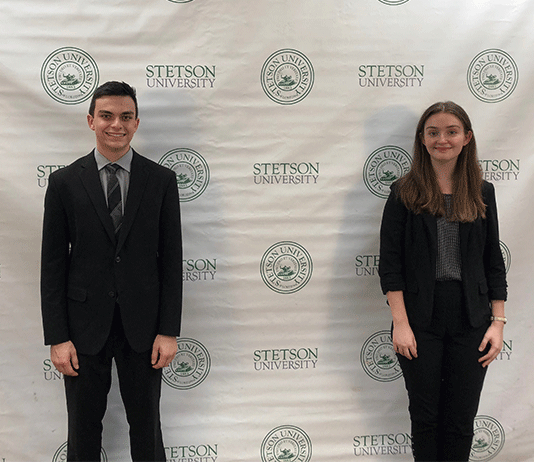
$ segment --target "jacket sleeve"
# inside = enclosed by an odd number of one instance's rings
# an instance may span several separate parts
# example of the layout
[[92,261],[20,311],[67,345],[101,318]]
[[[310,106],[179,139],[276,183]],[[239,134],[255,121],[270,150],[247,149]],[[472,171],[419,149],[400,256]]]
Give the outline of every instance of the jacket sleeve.
[[385,295],[389,291],[405,291],[404,247],[406,223],[408,211],[399,198],[393,186],[384,208],[381,225],[380,234],[380,245],[379,272],[381,288]]
[[51,345],[61,343],[70,340],[67,315],[67,282],[69,255],[69,244],[68,221],[67,216],[55,176],[52,174],[49,179],[49,183],[45,197],[41,260],[41,307],[45,345]]
[[486,242],[484,248],[484,265],[488,287],[490,300],[507,300],[507,288],[505,264],[500,246],[498,219],[496,202],[494,186],[491,183],[485,182],[484,187],[484,200],[487,206],[486,211],[486,221],[487,225],[486,236]]
[[159,258],[160,284],[160,302],[159,311],[158,334],[174,336],[180,336],[182,305],[183,287],[182,264],[183,256],[179,196],[175,173],[169,170],[166,192],[163,201],[160,217]]

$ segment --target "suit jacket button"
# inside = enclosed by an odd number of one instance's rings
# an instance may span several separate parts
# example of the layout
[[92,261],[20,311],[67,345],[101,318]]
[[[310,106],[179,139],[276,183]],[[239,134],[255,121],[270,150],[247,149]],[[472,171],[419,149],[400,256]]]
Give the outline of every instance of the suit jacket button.
[[120,255],[119,257],[118,255],[115,259],[115,262],[118,263],[121,261]]
[[114,291],[110,291],[108,295],[112,298],[116,297],[115,296],[115,292]]

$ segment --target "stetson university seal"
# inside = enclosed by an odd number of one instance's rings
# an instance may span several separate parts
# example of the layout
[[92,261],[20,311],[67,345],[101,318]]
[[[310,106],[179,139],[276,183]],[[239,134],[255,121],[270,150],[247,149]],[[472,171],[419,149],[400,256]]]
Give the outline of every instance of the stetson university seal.
[[281,241],[268,248],[261,259],[260,268],[260,273],[265,284],[273,291],[283,294],[290,294],[298,291],[304,287],[309,281],[312,275],[313,263],[310,255],[304,247],[297,243],[289,241]]
[[49,96],[58,102],[69,105],[78,104],[85,101],[91,97],[99,82],[99,71],[95,62],[91,56],[83,50],[72,47],[65,47],[56,50],[49,55],[44,62],[41,69],[41,80],[43,87]]
[[262,68],[260,78],[263,90],[269,98],[278,103],[284,105],[289,105],[297,103],[303,100],[309,93],[313,87],[314,79],[314,69],[309,59],[302,53],[296,50],[290,49],[282,49],[273,53],[265,62]]
[[273,429],[267,434],[262,443],[260,451],[262,462],[310,462],[312,454],[312,447],[311,440],[307,434],[301,429],[295,426],[288,425],[284,425]]
[[496,49],[489,49],[481,52],[472,60],[468,68],[467,75],[467,81],[469,89],[475,97],[484,102],[493,103],[499,102],[509,97],[516,88],[518,81],[518,68],[512,57],[504,51]]
[[375,333],[369,337],[361,348],[360,359],[364,371],[373,379],[382,382],[388,382],[393,381],[402,376],[402,372],[398,360],[394,351],[390,331],[384,330]]
[[508,274],[511,264],[511,253],[508,247],[504,242],[500,241],[500,247],[503,257],[505,265],[505,270]]
[[400,5],[408,2],[410,0],[378,0],[382,3],[392,6]]
[[208,164],[202,156],[197,152],[191,149],[185,148],[178,148],[168,152],[160,159],[159,164],[171,169],[176,173],[177,182],[180,196],[180,202],[186,202],[191,201],[199,197],[206,189],[208,185],[210,177],[210,172]]
[[494,458],[503,448],[505,441],[505,434],[504,429],[498,421],[492,417],[483,415],[475,417],[474,424],[474,434],[469,461],[488,461]]
[[177,354],[169,366],[163,369],[163,381],[168,385],[175,389],[184,390],[194,388],[204,381],[208,375],[211,367],[211,359],[208,351],[205,346],[196,340],[188,338],[177,338],[178,349]]
[[409,171],[411,163],[411,156],[403,149],[396,146],[384,146],[374,151],[367,159],[364,165],[363,172],[363,176],[365,184],[371,193],[381,198],[388,198],[391,184]]
[[[65,442],[57,449],[52,459],[52,462],[62,462],[67,460],[67,442]],[[101,450],[100,457],[100,461],[103,462],[107,462],[108,460],[107,454],[105,452],[103,448]]]

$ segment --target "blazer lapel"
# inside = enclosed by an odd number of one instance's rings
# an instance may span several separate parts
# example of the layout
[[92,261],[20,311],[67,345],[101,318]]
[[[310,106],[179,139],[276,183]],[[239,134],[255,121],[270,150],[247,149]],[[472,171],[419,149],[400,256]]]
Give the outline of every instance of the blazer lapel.
[[460,248],[462,264],[462,268],[466,267],[466,261],[468,254],[468,250],[469,236],[471,231],[473,227],[473,223],[469,222],[467,223],[461,222],[459,227],[460,241]]
[[125,207],[125,212],[122,225],[119,234],[119,239],[116,252],[118,252],[122,246],[132,226],[136,214],[139,208],[146,186],[149,174],[144,167],[143,158],[134,151],[131,166],[130,179]]
[[92,152],[84,158],[84,162],[81,164],[80,175],[81,180],[108,235],[111,241],[115,243],[115,235],[112,221],[107,208],[106,202],[95,159],[94,158],[94,152]]
[[426,213],[422,214],[423,221],[427,230],[427,234],[429,242],[429,247],[431,262],[431,268],[435,268],[436,266],[438,250],[437,224],[437,218],[433,215]]
[[437,218],[434,216],[427,213],[422,213],[423,222],[424,222],[427,229],[430,242],[430,245],[437,248]]

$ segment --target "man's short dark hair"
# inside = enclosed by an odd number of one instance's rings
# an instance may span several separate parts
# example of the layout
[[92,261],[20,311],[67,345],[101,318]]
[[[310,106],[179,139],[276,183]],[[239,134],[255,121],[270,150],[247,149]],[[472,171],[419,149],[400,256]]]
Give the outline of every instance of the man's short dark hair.
[[93,118],[94,115],[96,100],[102,97],[107,96],[128,96],[132,98],[134,102],[135,108],[135,118],[138,119],[138,107],[136,95],[136,90],[128,84],[124,82],[112,81],[108,81],[97,88],[94,93],[92,97],[89,109],[89,113]]

